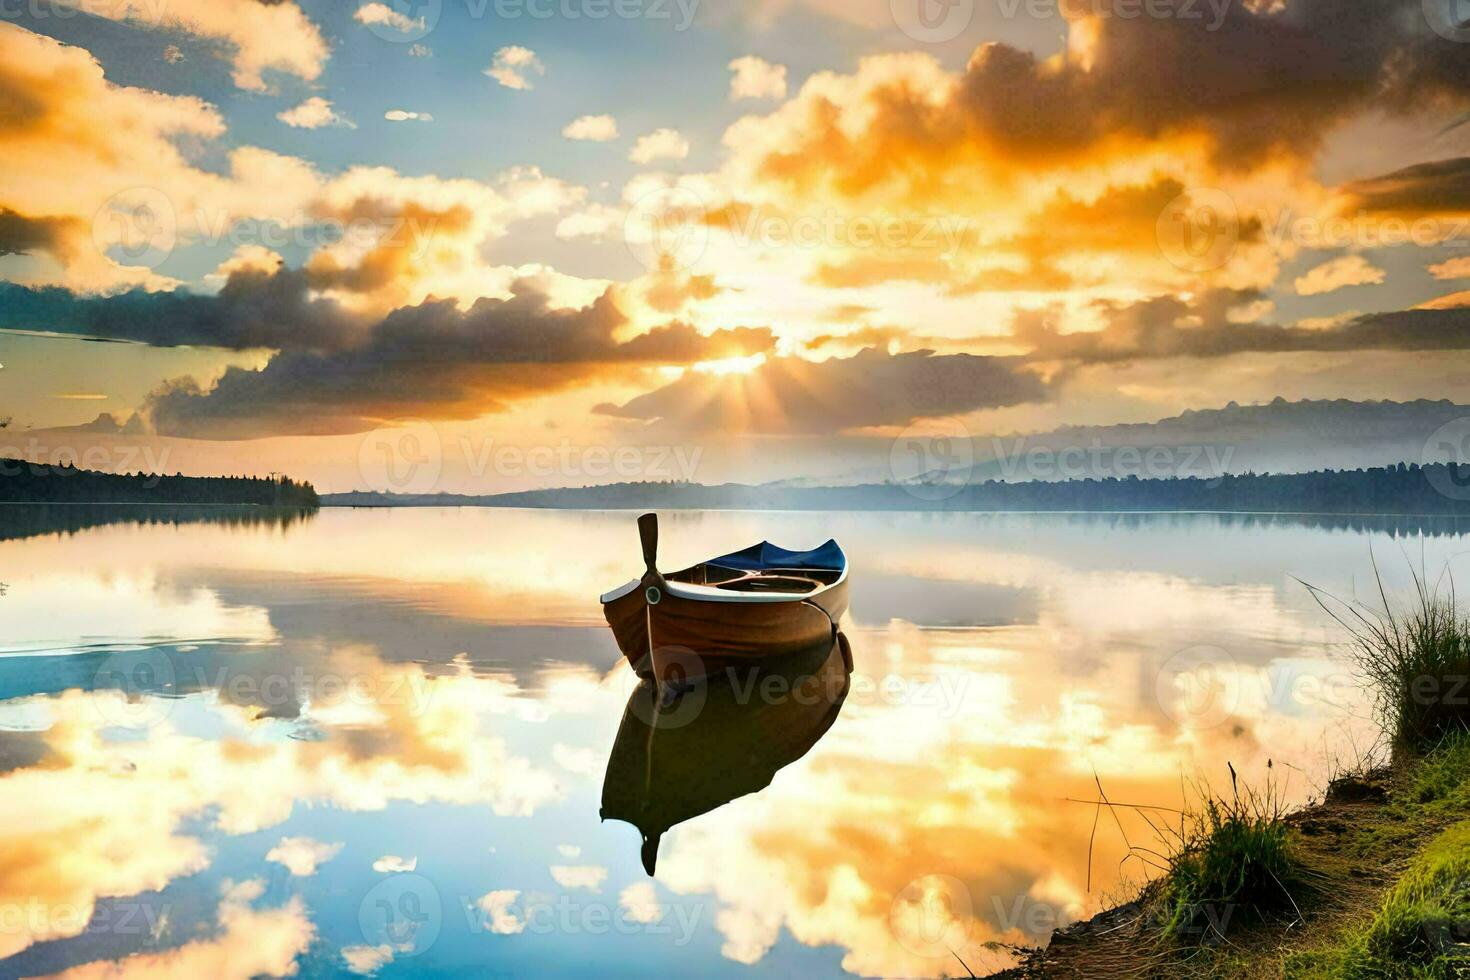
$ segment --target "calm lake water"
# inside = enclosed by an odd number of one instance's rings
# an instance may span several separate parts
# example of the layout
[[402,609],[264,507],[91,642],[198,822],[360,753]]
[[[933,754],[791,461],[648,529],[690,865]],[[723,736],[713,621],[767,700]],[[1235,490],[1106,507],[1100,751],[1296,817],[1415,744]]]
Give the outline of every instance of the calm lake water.
[[[1270,779],[1293,801],[1317,794],[1331,761],[1373,744],[1371,711],[1345,662],[1340,633],[1296,577],[1344,596],[1375,596],[1370,552],[1401,587],[1410,561],[1436,571],[1468,550],[1456,529],[1210,516],[675,514],[663,518],[662,565],[674,568],[766,538],[796,548],[838,537],[852,558],[851,677],[837,660],[812,665],[840,683],[804,705],[791,692],[751,693],[743,711],[721,690],[685,711],[651,762],[634,681],[602,620],[597,596],[636,575],[640,562],[633,514],[480,510],[323,511],[310,519],[108,523],[91,512],[8,508],[0,522],[0,976],[105,976],[117,961],[139,975],[272,976],[776,975],[956,975],[1009,963],[990,943],[1037,943],[1150,873],[1127,849],[1157,845],[1139,812],[1101,813],[1088,800],[1177,808],[1195,780],[1228,788],[1227,761],[1254,785]],[[660,843],[656,878],[644,873],[637,829],[599,816],[611,756],[612,792],[654,797],[652,809],[706,808],[775,774],[770,786],[674,826]]]

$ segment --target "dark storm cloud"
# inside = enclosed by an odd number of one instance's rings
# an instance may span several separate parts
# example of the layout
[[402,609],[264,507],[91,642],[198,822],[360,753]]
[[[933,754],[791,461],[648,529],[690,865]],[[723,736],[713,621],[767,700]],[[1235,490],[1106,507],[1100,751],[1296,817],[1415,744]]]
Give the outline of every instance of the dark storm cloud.
[[1340,189],[1347,201],[1343,209],[1404,215],[1470,213],[1470,158],[1461,157],[1416,165],[1378,177],[1346,184]]
[[520,282],[511,300],[480,299],[466,312],[447,300],[399,309],[369,328],[356,346],[335,350],[284,350],[258,371],[230,367],[214,388],[205,391],[190,378],[171,382],[150,396],[147,409],[159,434],[224,439],[286,434],[338,434],[369,430],[380,420],[413,416],[434,419],[468,419],[505,409],[509,402],[548,393],[631,367],[692,363],[769,351],[775,346],[772,333],[766,328],[735,328],[707,336],[679,321],[620,342],[614,334],[627,323],[609,293],[581,310],[552,309],[543,294]]
[[826,433],[867,426],[904,425],[916,419],[966,413],[974,410],[1041,401],[1049,395],[1047,387],[1037,376],[1020,369],[1015,359],[967,355],[938,355],[926,350],[891,355],[871,348],[850,358],[813,362],[798,358],[779,358],[767,362],[748,375],[711,376],[691,371],[671,384],[618,406],[600,405],[598,413],[624,418],[663,421],[677,426],[701,430],[746,430],[770,433]]
[[1153,138],[1182,127],[1210,130],[1236,162],[1280,148],[1310,149],[1333,122],[1373,101],[1416,111],[1431,101],[1463,99],[1470,91],[1470,62],[1463,46],[1433,32],[1420,0],[1294,0],[1286,4],[1230,2],[1219,21],[1182,15],[1207,5],[1180,1],[1169,5],[1179,16],[1103,16],[1090,19],[1096,33],[1088,67],[1072,63],[1058,70],[1021,51],[1001,45],[984,46],[971,62],[959,101],[966,114],[986,135],[1017,150],[1059,154],[1111,134],[1129,132]]
[[283,268],[271,273],[254,270],[234,272],[217,296],[136,290],[114,296],[83,296],[59,287],[28,287],[0,283],[0,327],[82,334],[95,337],[134,341],[160,347],[188,345],[234,349],[340,349],[352,343],[365,326],[332,300],[311,297],[305,272]]
[[46,251],[65,263],[75,252],[75,240],[82,230],[82,223],[77,219],[69,217],[28,217],[10,209],[0,207],[0,256],[28,254],[37,251]]
[[1132,304],[1099,304],[1106,325],[1098,332],[1057,333],[1047,313],[1035,311],[1019,315],[1013,327],[1018,338],[1035,346],[1028,360],[1097,363],[1180,357],[1209,358],[1244,353],[1470,350],[1470,309],[1416,310],[1367,315],[1330,327],[1315,329],[1260,323],[1233,323],[1228,314],[1262,298],[1257,292],[1218,290],[1207,293],[1193,305],[1175,297],[1162,297]]

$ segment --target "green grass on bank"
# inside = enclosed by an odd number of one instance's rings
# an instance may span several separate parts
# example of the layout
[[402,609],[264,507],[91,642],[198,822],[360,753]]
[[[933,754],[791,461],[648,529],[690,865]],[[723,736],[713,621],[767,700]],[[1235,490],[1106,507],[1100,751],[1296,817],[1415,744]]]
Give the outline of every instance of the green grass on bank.
[[1408,805],[1425,809],[1429,815],[1459,816],[1470,815],[1470,733],[1460,733],[1449,737],[1416,764]]
[[1470,975],[1470,821],[1462,822],[1443,832],[1417,856],[1383,900],[1381,907],[1367,924],[1347,931],[1336,944],[1326,949],[1294,954],[1286,959],[1282,973],[1290,980],[1325,980],[1332,977],[1347,980],[1449,980]]
[[1289,814],[1274,793],[1241,792],[1232,766],[1232,797],[1202,792],[1200,802],[1171,828],[1144,814],[1162,844],[1158,850],[1129,846],[1129,855],[1164,873],[1145,888],[1127,919],[1095,923],[1093,931],[1073,936],[1026,965],[1023,975],[1074,975],[1313,980],[1470,980],[1470,630],[1470,617],[1458,610],[1452,586],[1444,596],[1416,575],[1417,603],[1395,611],[1380,584],[1383,614],[1334,600],[1314,588],[1311,592],[1352,634],[1359,665],[1375,690],[1393,757],[1386,766],[1371,752],[1333,779],[1323,802]]
[[1331,892],[1331,875],[1350,872],[1345,864],[1331,870],[1344,851],[1355,853],[1359,862],[1389,853],[1418,852],[1373,912],[1352,916],[1319,946],[1291,954],[1260,952],[1291,978],[1470,978],[1470,820],[1470,674],[1470,617],[1459,610],[1452,584],[1446,594],[1415,574],[1416,600],[1406,608],[1394,609],[1379,578],[1382,612],[1365,611],[1353,604],[1330,605],[1316,588],[1312,594],[1350,631],[1358,665],[1376,694],[1383,723],[1395,746],[1395,785],[1379,817],[1349,831],[1330,854],[1301,836],[1303,824],[1289,819],[1271,794],[1242,796],[1237,786],[1233,800],[1206,798],[1153,895],[1163,938],[1181,946],[1204,944],[1217,949],[1199,965],[1216,974],[1243,968],[1242,951],[1229,941],[1230,928],[1271,920],[1298,925],[1301,919],[1299,901],[1319,878],[1324,892]]
[[1391,980],[1433,980],[1470,977],[1470,822],[1463,819],[1470,811],[1470,733],[1460,733],[1442,741],[1423,757],[1410,761],[1410,779],[1387,807],[1392,823],[1409,835],[1427,833],[1447,820],[1461,820],[1440,833],[1415,857],[1369,919],[1348,928],[1324,948],[1287,957],[1283,972],[1290,980],[1318,980],[1333,977]]
[[1284,817],[1285,808],[1270,786],[1263,793],[1241,792],[1236,784],[1231,800],[1206,796],[1196,812],[1187,815],[1157,899],[1163,938],[1186,944],[1216,942],[1225,939],[1230,929],[1296,907],[1292,892],[1301,880]]

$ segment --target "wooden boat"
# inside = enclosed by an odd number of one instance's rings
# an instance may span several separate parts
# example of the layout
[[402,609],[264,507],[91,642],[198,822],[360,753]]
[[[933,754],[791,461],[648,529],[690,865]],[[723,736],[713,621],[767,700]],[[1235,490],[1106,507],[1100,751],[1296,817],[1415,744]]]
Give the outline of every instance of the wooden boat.
[[658,524],[656,515],[646,514],[638,521],[645,565],[645,575],[601,597],[607,619],[620,648],[640,676],[677,686],[730,669],[749,667],[766,658],[800,651],[834,639],[848,603],[848,562],[835,540],[809,552],[793,552],[766,542],[665,575],[657,569]]
[[600,816],[633,824],[642,837],[641,858],[648,874],[653,876],[661,837],[672,827],[769,786],[778,771],[805,756],[835,723],[849,692],[853,660],[846,635],[842,634],[808,650],[767,659],[748,676],[732,682],[719,677],[678,699],[666,701],[654,681],[645,678],[631,695],[607,765]]

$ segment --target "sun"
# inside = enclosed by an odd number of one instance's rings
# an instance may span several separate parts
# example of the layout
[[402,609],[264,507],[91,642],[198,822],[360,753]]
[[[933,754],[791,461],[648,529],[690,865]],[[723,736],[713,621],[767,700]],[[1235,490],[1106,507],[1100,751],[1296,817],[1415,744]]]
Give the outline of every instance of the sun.
[[695,371],[716,376],[738,375],[749,374],[764,364],[767,358],[765,353],[758,353],[753,355],[713,360],[696,363],[693,367]]

